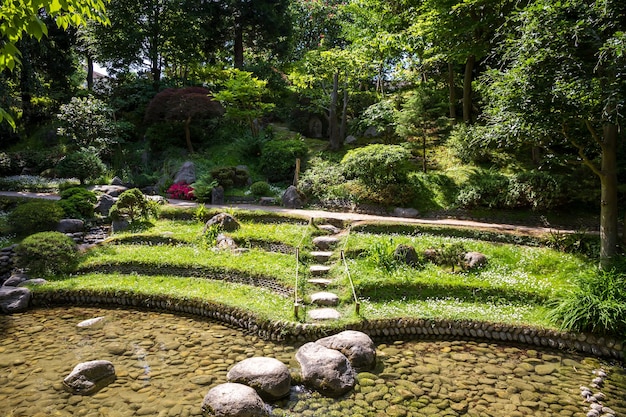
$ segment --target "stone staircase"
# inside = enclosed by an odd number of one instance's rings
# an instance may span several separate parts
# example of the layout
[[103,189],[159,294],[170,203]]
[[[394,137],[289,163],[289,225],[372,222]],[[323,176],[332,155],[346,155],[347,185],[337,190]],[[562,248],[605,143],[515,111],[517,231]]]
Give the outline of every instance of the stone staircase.
[[317,263],[310,266],[309,271],[308,288],[314,288],[309,296],[311,305],[314,307],[308,310],[308,319],[315,321],[320,321],[340,319],[341,315],[335,308],[339,303],[339,298],[335,293],[325,290],[334,282],[328,275],[331,269],[329,263],[339,241],[337,235],[342,230],[330,225],[321,225],[317,227],[330,233],[332,235],[320,236],[313,239],[313,244],[317,250],[312,252],[311,255]]

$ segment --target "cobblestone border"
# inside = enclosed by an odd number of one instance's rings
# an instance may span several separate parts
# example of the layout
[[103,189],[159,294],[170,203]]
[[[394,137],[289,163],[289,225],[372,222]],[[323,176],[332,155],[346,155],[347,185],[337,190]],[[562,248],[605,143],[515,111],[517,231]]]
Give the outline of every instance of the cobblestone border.
[[31,302],[34,307],[46,307],[58,305],[112,306],[119,307],[144,308],[152,310],[194,315],[207,318],[236,327],[267,340],[286,342],[303,342],[312,341],[343,330],[354,330],[361,331],[376,339],[394,340],[403,339],[456,339],[461,338],[520,344],[538,347],[575,351],[624,362],[626,350],[623,343],[615,339],[600,337],[590,334],[562,332],[523,326],[511,326],[484,322],[405,318],[396,320],[375,320],[346,325],[340,328],[317,324],[264,320],[247,311],[203,300],[170,298],[164,296],[150,297],[131,293],[117,292],[97,293],[85,290],[67,291],[53,292],[33,292]]

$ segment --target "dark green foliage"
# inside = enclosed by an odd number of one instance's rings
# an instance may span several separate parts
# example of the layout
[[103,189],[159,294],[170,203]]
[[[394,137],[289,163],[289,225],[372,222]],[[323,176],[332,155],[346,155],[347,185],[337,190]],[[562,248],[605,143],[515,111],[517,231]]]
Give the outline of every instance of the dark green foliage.
[[379,190],[391,184],[406,184],[408,174],[411,168],[409,160],[411,156],[410,152],[404,147],[396,145],[389,145],[375,144],[348,151],[341,162],[344,174],[349,179],[358,179],[366,185]]
[[262,132],[258,135],[254,135],[250,132],[246,132],[238,137],[233,144],[235,150],[243,159],[257,159],[262,153],[263,147],[270,138]]
[[543,210],[558,207],[566,203],[569,198],[562,186],[563,178],[543,171],[531,171],[519,173],[509,177],[494,171],[480,171],[472,174],[460,190],[457,199],[459,206],[467,208],[483,207],[503,209],[510,208],[530,208],[534,210]]
[[249,175],[246,170],[231,166],[227,166],[225,167],[219,167],[211,170],[211,177],[220,185],[225,188],[238,187],[242,187],[246,185],[248,181]]
[[76,245],[72,239],[62,233],[56,232],[41,232],[29,236],[22,241],[16,249],[18,267],[27,269],[32,274],[52,275],[59,274],[68,274],[76,270],[79,258],[79,254]]
[[259,168],[270,182],[288,181],[293,178],[297,158],[302,160],[306,157],[308,149],[304,142],[296,139],[288,140],[272,140],[263,145]]
[[263,181],[259,181],[254,183],[250,186],[250,190],[252,194],[258,197],[266,196],[270,195],[271,191],[271,189],[268,183]]
[[92,150],[83,150],[66,155],[57,165],[56,168],[57,172],[60,176],[68,178],[73,177],[78,178],[82,185],[87,180],[93,179],[97,178],[105,173],[106,168],[97,153]]
[[34,233],[46,231],[54,230],[57,224],[63,217],[64,211],[56,202],[44,200],[34,200],[19,205],[9,214],[9,223],[14,231],[19,235],[24,236]]
[[135,188],[124,192],[119,196],[117,201],[111,208],[108,215],[114,220],[128,219],[130,223],[132,223],[138,220],[148,220],[152,217],[158,217],[159,208],[157,203],[146,198],[142,192],[139,189]]
[[[195,180],[197,181],[190,185],[193,189],[196,200],[201,203],[209,202],[210,204],[212,197],[212,190],[219,185],[217,180],[213,179],[212,175],[205,175]],[[205,207],[200,205],[199,207]]]
[[507,203],[507,192],[509,185],[509,179],[505,175],[492,171],[485,171],[472,173],[460,191],[457,198],[457,202],[461,207],[470,208],[480,206],[492,208],[499,208],[506,207]]
[[626,273],[615,269],[609,271],[598,271],[587,275],[577,276],[577,288],[561,298],[559,302],[554,305],[551,316],[555,323],[559,324],[563,329],[582,332],[590,332],[617,335],[621,337],[626,333]]
[[585,230],[579,230],[573,233],[567,233],[551,230],[547,238],[546,243],[547,246],[566,253],[579,253],[593,259],[598,257],[600,252],[600,241],[598,235],[589,233]]
[[317,199],[322,201],[335,200],[344,200],[349,199],[345,186],[346,180],[340,165],[318,157],[314,157],[308,162],[306,171],[303,172],[300,178],[299,185],[300,190],[306,194],[308,198]]
[[17,175],[21,174],[25,169],[34,174],[39,174],[46,170],[54,167],[60,158],[57,151],[54,148],[52,151],[34,150],[26,150],[11,152],[0,152],[0,175],[4,176]]
[[61,192],[61,199],[58,203],[63,209],[65,217],[70,218],[76,218],[89,219],[94,216],[94,204],[98,201],[95,193],[80,187],[72,187]]

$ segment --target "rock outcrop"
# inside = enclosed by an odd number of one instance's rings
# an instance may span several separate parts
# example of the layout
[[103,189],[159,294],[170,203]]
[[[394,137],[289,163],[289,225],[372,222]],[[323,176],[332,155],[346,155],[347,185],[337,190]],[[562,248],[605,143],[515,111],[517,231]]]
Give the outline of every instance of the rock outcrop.
[[31,299],[31,292],[28,288],[8,286],[2,286],[0,289],[0,311],[5,314],[21,313],[27,310]]

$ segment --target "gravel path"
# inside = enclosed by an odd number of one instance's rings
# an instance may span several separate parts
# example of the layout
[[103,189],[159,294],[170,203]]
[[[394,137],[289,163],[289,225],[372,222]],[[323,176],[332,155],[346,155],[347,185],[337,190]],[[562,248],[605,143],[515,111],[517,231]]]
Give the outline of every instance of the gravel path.
[[[247,204],[231,204],[227,205],[207,205],[208,208],[221,208],[225,209],[234,208],[255,211],[271,212],[301,217],[307,219],[313,218],[318,219],[334,219],[352,222],[377,222],[389,224],[406,224],[425,225],[446,226],[484,230],[523,235],[536,236],[545,235],[558,230],[559,233],[574,233],[574,230],[529,226],[501,223],[493,223],[449,218],[441,219],[413,218],[373,215],[348,212],[337,212],[309,209],[291,209],[283,207]],[[55,194],[45,193],[17,192],[0,191],[0,196],[47,199],[52,200],[58,200],[59,196]],[[169,199],[169,204],[178,207],[196,207],[197,203],[184,200]]]

